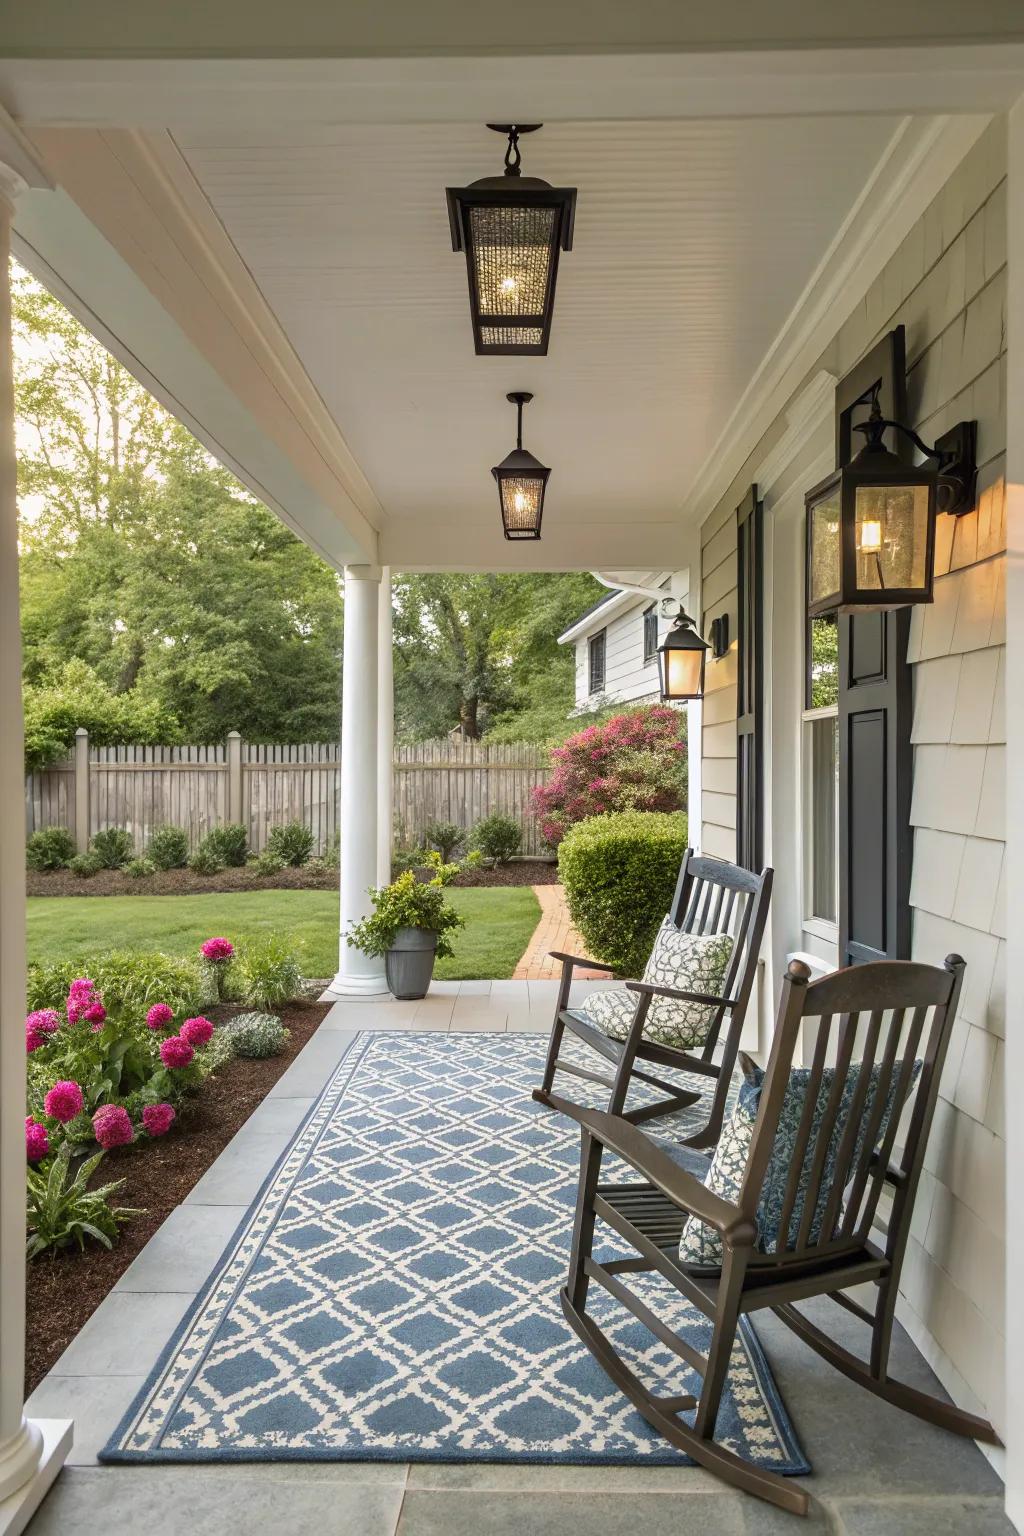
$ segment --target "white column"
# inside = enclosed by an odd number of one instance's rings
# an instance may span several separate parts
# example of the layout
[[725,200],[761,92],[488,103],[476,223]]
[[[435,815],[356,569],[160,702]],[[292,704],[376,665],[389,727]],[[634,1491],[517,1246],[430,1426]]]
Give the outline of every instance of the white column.
[[341,834],[340,911],[340,952],[338,972],[330,990],[340,995],[359,996],[386,992],[383,960],[369,957],[346,943],[346,935],[352,925],[373,910],[367,891],[377,883],[378,831],[378,621],[381,568],[367,565],[346,567],[342,707],[340,825]]
[[1021,1026],[1024,994],[1024,936],[1019,915],[1024,909],[1024,715],[1020,702],[1024,692],[1024,101],[1021,97],[1008,114],[1007,453],[1008,526],[1007,531],[1006,650],[1007,785],[1006,906],[1008,920],[1006,997],[1010,1008],[1005,1042],[1007,1295],[1005,1377],[1006,1508],[1009,1519],[1024,1532],[1024,1317],[1016,1300],[1024,1257],[1024,1118],[1020,1113],[1024,1084],[1024,1031]]
[[378,635],[378,708],[377,809],[378,831],[377,860],[377,885],[390,884],[393,834],[394,681],[393,676],[393,633],[390,567],[383,567],[379,592]]
[[0,1533],[21,1531],[59,1469],[71,1444],[70,1422],[29,1422],[24,1413],[25,1301],[25,1057],[23,1031],[26,992],[25,943],[24,777],[16,490],[9,261],[14,194],[19,184],[0,162],[0,719],[4,720],[0,740]]

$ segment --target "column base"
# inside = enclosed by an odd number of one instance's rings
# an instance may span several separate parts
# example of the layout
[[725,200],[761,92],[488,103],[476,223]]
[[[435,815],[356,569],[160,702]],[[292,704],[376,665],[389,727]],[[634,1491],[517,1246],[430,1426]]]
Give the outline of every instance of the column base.
[[335,977],[327,990],[331,997],[370,997],[390,994],[384,972],[375,975],[349,975],[339,972]]
[[21,1536],[57,1476],[72,1446],[73,1434],[73,1420],[38,1420],[28,1422],[27,1428],[32,1436],[41,1442],[39,1459],[32,1475],[5,1498],[0,1501],[0,1536]]

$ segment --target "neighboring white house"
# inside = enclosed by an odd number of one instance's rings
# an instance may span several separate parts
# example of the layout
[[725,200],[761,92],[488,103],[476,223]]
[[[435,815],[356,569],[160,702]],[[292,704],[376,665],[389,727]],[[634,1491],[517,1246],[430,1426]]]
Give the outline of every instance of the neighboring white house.
[[[652,596],[641,595],[631,590],[610,590],[559,637],[558,643],[575,647],[575,710],[580,713],[605,703],[653,701],[660,696],[656,649],[671,623],[671,618],[659,616],[660,603]],[[622,573],[623,582],[664,591],[665,596],[681,597],[685,604],[687,572],[657,572]]]

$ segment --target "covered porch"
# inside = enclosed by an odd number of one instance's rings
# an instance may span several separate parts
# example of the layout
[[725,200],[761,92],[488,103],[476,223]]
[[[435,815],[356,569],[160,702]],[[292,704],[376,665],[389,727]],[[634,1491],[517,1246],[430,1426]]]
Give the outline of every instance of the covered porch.
[[[178,35],[105,44],[46,27],[46,5],[21,16],[0,67],[0,258],[12,250],[252,492],[345,576],[339,957],[329,1017],[260,1110],[142,1256],[27,1406],[22,1399],[24,882],[21,819],[3,819],[0,1304],[0,1530],[24,1530],[65,1463],[68,1467],[31,1528],[147,1518],[220,1530],[273,1519],[411,1536],[442,1530],[553,1530],[584,1520],[602,1536],[647,1519],[654,1531],[775,1529],[787,1517],[728,1492],[699,1469],[386,1463],[100,1468],[95,1459],[274,1166],[358,1037],[379,1032],[536,1036],[550,1027],[557,982],[440,983],[415,1007],[388,997],[382,967],[343,942],[391,865],[391,570],[595,570],[622,579],[664,571],[705,634],[724,617],[732,632],[689,713],[691,841],[706,853],[777,872],[748,1046],[764,1059],[786,962],[797,953],[824,971],[850,959],[852,885],[839,829],[852,798],[824,707],[807,694],[804,493],[835,466],[836,389],[899,326],[910,422],[931,442],[962,418],[978,422],[978,504],[966,518],[937,518],[934,595],[899,632],[908,693],[903,787],[887,833],[904,883],[870,892],[855,917],[891,901],[894,923],[878,952],[938,964],[952,948],[965,954],[968,978],[905,1281],[896,1367],[993,1421],[1007,1449],[991,1458],[860,1394],[769,1321],[758,1328],[814,1469],[814,1526],[854,1536],[880,1531],[1003,1530],[1022,1520],[1022,1330],[1001,1280],[1019,1273],[1021,1132],[1012,1112],[1024,1069],[1012,1022],[1021,985],[1020,939],[1005,916],[1021,907],[1021,752],[1016,713],[1022,643],[1019,563],[1024,343],[1024,43],[1010,15],[1001,41],[934,40],[863,47],[854,36],[807,40],[791,17],[771,46],[664,36],[645,14],[629,38],[577,17],[571,44],[542,17],[534,52],[511,58],[480,17],[461,16],[458,41],[410,16],[402,39],[372,34],[290,45],[254,35],[252,53]],[[563,256],[549,356],[474,358],[463,259],[450,250],[443,189],[496,170],[491,120],[546,123],[522,148],[528,171],[579,191],[574,249]],[[6,346],[0,364],[3,532],[2,765],[5,803],[20,805],[22,773],[11,373]],[[553,469],[540,541],[506,541],[489,471],[512,443],[508,391],[532,392],[526,440]],[[742,531],[754,507],[762,529],[754,605]],[[741,707],[739,668],[757,660],[758,710]],[[806,810],[835,774],[831,821]],[[740,767],[757,736],[757,776]]]

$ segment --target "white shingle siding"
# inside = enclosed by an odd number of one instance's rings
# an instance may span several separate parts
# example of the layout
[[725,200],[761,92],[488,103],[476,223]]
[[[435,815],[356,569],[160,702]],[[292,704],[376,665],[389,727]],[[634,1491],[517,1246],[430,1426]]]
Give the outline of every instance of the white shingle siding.
[[[937,518],[935,603],[914,608],[908,655],[914,665],[913,908],[913,958],[936,964],[954,950],[967,961],[964,992],[947,1062],[903,1279],[901,1313],[951,1392],[967,1406],[983,1409],[1000,1426],[1004,1411],[1004,1179],[1003,1040],[1005,1033],[1005,837],[1006,253],[1005,122],[997,118],[979,140],[815,365],[840,377],[896,323],[906,325],[909,416],[929,441],[963,418],[978,420],[979,497],[977,511],[963,518]],[[735,678],[710,666],[703,739],[703,847],[730,858],[735,850]],[[736,634],[735,509],[778,433],[771,429],[702,528],[702,624],[727,611]],[[782,898],[793,873],[779,869],[775,921],[796,910]],[[774,679],[776,691],[800,685],[788,672]]]

